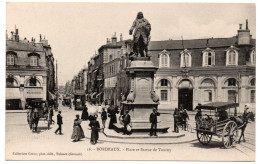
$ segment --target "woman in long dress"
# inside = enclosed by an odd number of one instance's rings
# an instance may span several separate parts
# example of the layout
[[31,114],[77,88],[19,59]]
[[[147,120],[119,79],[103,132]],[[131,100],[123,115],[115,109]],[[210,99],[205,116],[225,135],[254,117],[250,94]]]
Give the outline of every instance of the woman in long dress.
[[82,120],[81,122],[81,119],[79,119],[79,115],[77,113],[76,118],[74,121],[73,129],[73,133],[71,137],[72,140],[73,138],[75,143],[76,142],[83,138],[85,138],[84,132],[80,124],[81,124]]
[[117,123],[117,118],[116,114],[118,114],[119,113],[118,108],[117,106],[112,107],[111,105],[108,109],[108,113],[107,111],[108,115],[108,117],[110,117],[109,127],[107,128],[112,129],[114,129],[114,123]]
[[85,104],[83,107],[81,118],[83,120],[87,120],[89,116],[88,111],[88,109]]

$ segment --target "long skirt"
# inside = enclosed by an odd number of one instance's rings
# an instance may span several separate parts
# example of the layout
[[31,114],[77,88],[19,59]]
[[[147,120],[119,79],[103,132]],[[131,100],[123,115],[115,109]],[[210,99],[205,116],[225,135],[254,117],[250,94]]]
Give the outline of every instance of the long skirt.
[[111,116],[109,124],[109,129],[114,129],[114,125],[112,124],[117,123],[117,120],[116,115],[111,115],[110,118]]
[[81,139],[81,138],[85,138],[84,132],[81,126],[74,126],[73,128],[73,132],[71,138],[71,139],[75,139],[77,141]]
[[83,120],[87,120],[88,118],[88,112],[86,111],[82,111],[81,119]]
[[99,135],[98,130],[92,130],[91,133],[91,142],[92,142],[96,143],[99,137]]

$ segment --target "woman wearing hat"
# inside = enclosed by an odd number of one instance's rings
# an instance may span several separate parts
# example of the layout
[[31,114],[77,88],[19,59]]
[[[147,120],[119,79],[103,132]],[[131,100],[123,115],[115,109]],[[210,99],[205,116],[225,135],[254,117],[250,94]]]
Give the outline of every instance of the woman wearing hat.
[[89,116],[88,111],[88,107],[87,109],[86,105],[83,105],[83,108],[81,118],[83,120],[87,120]]
[[80,121],[79,116],[77,113],[76,118],[74,121],[73,129],[73,133],[71,137],[72,140],[73,138],[75,143],[76,142],[80,140],[81,138],[85,138],[84,132],[80,124],[81,124],[81,119]]

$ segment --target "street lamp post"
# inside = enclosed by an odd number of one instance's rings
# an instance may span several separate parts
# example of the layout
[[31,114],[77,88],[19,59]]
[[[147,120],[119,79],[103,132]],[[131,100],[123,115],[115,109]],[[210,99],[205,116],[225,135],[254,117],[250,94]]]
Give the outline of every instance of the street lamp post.
[[58,86],[59,88],[58,83],[58,68],[57,59],[56,62],[56,109],[58,109],[58,105],[59,95],[59,89]]

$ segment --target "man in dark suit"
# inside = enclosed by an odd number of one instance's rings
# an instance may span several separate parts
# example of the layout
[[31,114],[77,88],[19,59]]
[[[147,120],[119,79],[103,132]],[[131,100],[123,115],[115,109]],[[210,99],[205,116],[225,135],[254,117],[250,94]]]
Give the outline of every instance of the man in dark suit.
[[62,120],[61,111],[59,111],[57,117],[57,121],[58,127],[56,131],[55,130],[55,134],[57,134],[58,130],[60,135],[62,134],[62,127],[63,121]]
[[177,133],[179,132],[177,125],[177,123],[181,122],[181,116],[180,112],[176,107],[175,110],[173,114],[174,120],[174,132],[178,132]]
[[157,136],[156,132],[157,130],[157,124],[158,120],[157,122],[157,116],[161,115],[160,114],[155,107],[154,109],[153,107],[153,111],[150,115],[150,121],[151,125],[150,134],[151,137],[154,133],[154,136]]
[[125,114],[122,116],[124,125],[124,131],[123,135],[127,134],[128,136],[130,133],[127,129],[127,125],[130,124],[131,120],[131,118],[129,114],[129,112],[130,111],[126,110],[126,114]]

